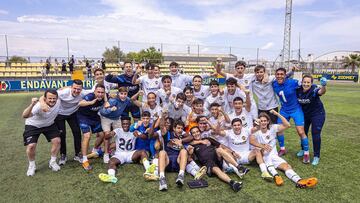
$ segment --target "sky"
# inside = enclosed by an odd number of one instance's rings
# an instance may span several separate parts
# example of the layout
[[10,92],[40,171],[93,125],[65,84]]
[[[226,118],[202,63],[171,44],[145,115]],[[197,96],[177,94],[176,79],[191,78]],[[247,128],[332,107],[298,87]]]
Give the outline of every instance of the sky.
[[[82,56],[99,57],[106,47],[119,46],[126,52],[154,46],[166,52],[193,53],[209,53],[234,54],[241,58],[250,59],[256,58],[258,49],[259,58],[274,60],[279,54],[283,44],[285,7],[285,0],[174,0],[170,1],[150,0],[14,0],[1,0],[0,7],[0,56],[6,56],[5,34],[7,38],[9,55],[36,56],[67,56],[67,39],[68,37],[70,55]],[[328,52],[339,50],[360,50],[360,0],[293,0],[292,18],[291,47],[294,58],[299,48],[299,34],[301,39],[300,48],[302,57],[312,54],[318,56]]]

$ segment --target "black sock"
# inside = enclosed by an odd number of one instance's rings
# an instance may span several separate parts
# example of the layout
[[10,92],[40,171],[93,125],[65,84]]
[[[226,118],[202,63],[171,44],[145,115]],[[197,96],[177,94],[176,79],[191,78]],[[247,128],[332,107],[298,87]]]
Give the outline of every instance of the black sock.
[[229,185],[231,186],[236,182],[234,180],[230,180]]

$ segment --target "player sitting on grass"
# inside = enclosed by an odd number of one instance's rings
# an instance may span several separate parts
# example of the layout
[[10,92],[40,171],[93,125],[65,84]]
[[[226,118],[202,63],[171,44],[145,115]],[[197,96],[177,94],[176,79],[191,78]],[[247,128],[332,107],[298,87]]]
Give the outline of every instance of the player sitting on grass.
[[27,176],[34,176],[36,171],[35,158],[35,153],[38,139],[41,133],[43,133],[49,143],[51,140],[51,157],[49,163],[49,167],[54,171],[60,170],[60,166],[56,162],[57,155],[59,151],[60,147],[60,132],[54,122],[60,108],[60,100],[58,100],[58,93],[54,90],[46,90],[44,94],[44,101],[48,107],[47,112],[44,112],[41,107],[40,103],[37,98],[32,98],[31,103],[23,112],[22,117],[26,118],[25,123],[25,130],[23,134],[24,146],[26,146],[26,152],[29,162],[29,166],[27,172]]
[[160,178],[159,185],[159,190],[163,191],[167,190],[167,185],[165,175],[165,170],[169,172],[179,172],[176,180],[176,184],[180,187],[182,187],[184,183],[185,169],[186,169],[188,154],[183,145],[192,141],[192,137],[187,135],[183,130],[185,125],[181,120],[175,120],[173,126],[173,132],[171,132],[169,136],[162,137],[162,136],[159,137],[161,141],[163,150],[159,151],[159,174]]
[[135,143],[138,138],[132,133],[129,130],[131,122],[131,117],[121,117],[121,122],[122,128],[117,128],[110,132],[108,138],[115,137],[116,147],[116,152],[111,158],[108,165],[109,169],[108,170],[108,174],[100,173],[99,177],[101,181],[115,183],[119,180],[115,176],[117,166],[121,164],[129,163],[138,162],[140,161],[143,165],[146,171],[143,175],[149,178],[148,179],[156,180],[157,178],[153,173],[156,165],[150,165],[148,158],[147,152],[144,150],[135,150]]
[[277,186],[283,185],[283,180],[278,174],[275,168],[279,169],[285,172],[285,175],[296,184],[296,187],[303,188],[313,187],[317,184],[318,180],[314,177],[305,179],[301,179],[299,175],[295,173],[291,166],[283,159],[278,155],[276,147],[276,140],[278,132],[282,132],[286,129],[290,127],[290,123],[282,115],[272,109],[270,112],[278,117],[282,122],[282,124],[278,124],[271,125],[270,118],[266,113],[260,113],[259,117],[260,121],[260,125],[258,131],[254,133],[254,135],[258,143],[251,143],[255,146],[260,147],[263,154],[264,160],[267,166],[270,173],[274,176],[275,182]]
[[213,173],[220,179],[225,182],[229,184],[232,189],[236,192],[240,191],[242,187],[242,182],[238,182],[231,180],[229,176],[222,171],[220,167],[222,166],[222,158],[236,165],[238,165],[231,155],[227,153],[219,146],[221,144],[212,139],[201,139],[201,133],[199,127],[196,126],[192,128],[191,127],[190,132],[194,139],[194,140],[191,144],[187,149],[190,155],[195,155],[201,164],[207,167],[207,172],[208,176],[212,176]]
[[98,114],[98,110],[101,109],[104,103],[105,91],[105,86],[101,84],[97,84],[93,93],[90,93],[85,96],[82,101],[78,102],[80,106],[77,112],[77,116],[79,123],[80,128],[83,133],[82,148],[82,165],[85,170],[91,170],[92,168],[89,163],[87,155],[91,134],[92,133],[96,133],[97,135],[96,141],[92,153],[98,154],[99,148],[103,141],[104,135],[103,131],[101,127],[101,120]]
[[242,122],[240,118],[236,118],[232,120],[232,129],[228,130],[221,130],[217,132],[219,135],[224,137],[228,139],[228,147],[232,150],[231,154],[232,154],[239,164],[248,164],[255,159],[258,164],[262,173],[261,176],[264,180],[272,179],[272,177],[268,172],[265,164],[262,157],[260,150],[256,149],[250,149],[250,144],[252,144],[253,139],[250,139],[251,135],[257,128],[242,128]]

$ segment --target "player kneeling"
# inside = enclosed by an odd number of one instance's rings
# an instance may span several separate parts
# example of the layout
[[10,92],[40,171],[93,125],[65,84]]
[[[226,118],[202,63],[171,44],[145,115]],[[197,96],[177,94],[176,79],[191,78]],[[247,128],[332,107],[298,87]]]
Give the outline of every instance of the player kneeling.
[[[238,182],[231,180],[229,176],[221,170],[222,163],[222,159],[234,165],[237,165],[236,161],[232,157],[230,154],[226,153],[223,149],[219,147],[220,143],[219,143],[214,140],[210,138],[201,139],[201,133],[199,127],[196,126],[192,128],[191,127],[190,132],[194,139],[194,140],[188,148],[189,155],[195,154],[201,164],[206,166],[208,170],[207,171],[208,176],[211,176],[213,172],[218,178],[225,182],[229,184],[232,189],[236,192],[240,191],[242,187],[242,182]],[[234,169],[242,167],[239,164],[238,167]]]
[[[135,150],[135,142],[137,138],[129,130],[131,122],[131,117],[121,117],[121,124],[122,128],[117,128],[110,132],[109,136],[115,136],[116,148],[116,152],[111,158],[109,162],[108,168],[108,174],[103,173],[99,174],[100,180],[104,182],[109,182],[116,183],[118,179],[115,176],[117,166],[121,164],[137,162],[141,161],[146,171],[146,176],[154,176],[153,179],[155,180],[157,179],[153,173],[156,166],[154,164],[150,165],[147,153],[143,150]],[[104,137],[108,139],[110,137]]]
[[275,124],[270,126],[270,117],[265,113],[260,113],[259,117],[260,121],[260,127],[258,131],[254,133],[258,144],[254,144],[254,146],[260,147],[264,155],[263,157],[266,164],[270,173],[274,176],[275,183],[279,186],[283,185],[283,181],[277,172],[275,168],[279,169],[285,172],[285,175],[296,184],[296,187],[305,188],[314,187],[318,182],[317,178],[311,177],[313,178],[302,179],[292,168],[287,162],[278,155],[276,147],[276,143],[277,133],[282,132],[286,129],[290,127],[290,123],[279,113],[273,110],[269,111],[280,118],[283,123],[279,125]]

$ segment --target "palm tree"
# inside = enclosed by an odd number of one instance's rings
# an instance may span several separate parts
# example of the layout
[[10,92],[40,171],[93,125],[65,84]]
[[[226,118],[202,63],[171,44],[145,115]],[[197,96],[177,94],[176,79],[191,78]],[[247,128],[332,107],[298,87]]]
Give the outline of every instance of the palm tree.
[[350,71],[353,73],[355,72],[355,68],[358,67],[360,67],[360,55],[356,54],[350,54],[350,55],[345,57],[344,60],[344,67],[346,68],[351,67],[352,70]]

